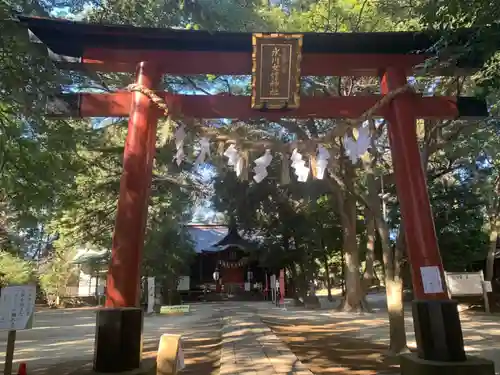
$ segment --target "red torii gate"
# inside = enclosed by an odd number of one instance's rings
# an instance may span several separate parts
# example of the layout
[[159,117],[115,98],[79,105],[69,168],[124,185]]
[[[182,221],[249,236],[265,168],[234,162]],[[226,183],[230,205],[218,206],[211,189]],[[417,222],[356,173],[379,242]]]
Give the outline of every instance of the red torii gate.
[[[141,315],[132,307],[138,307],[139,273],[155,144],[156,124],[161,112],[146,95],[139,92],[117,92],[109,94],[83,93],[62,95],[50,103],[49,114],[63,117],[130,116],[110,266],[108,274],[106,306],[115,308],[101,311],[98,326],[95,370],[103,371],[125,370],[139,366],[138,348]],[[454,362],[465,362],[462,333],[456,305],[448,298],[427,189],[416,137],[416,118],[450,119],[488,116],[485,101],[467,97],[425,97],[404,92],[375,114],[389,120],[389,135],[409,257],[412,265],[412,277],[415,296],[414,319],[420,359]],[[232,75],[250,75],[252,70],[252,34],[144,28],[125,26],[109,26],[21,16],[20,21],[48,47],[50,57],[63,68],[119,72],[136,72],[136,84],[155,90],[163,74],[180,75],[209,74]],[[381,76],[381,95],[345,97],[302,97],[300,108],[284,111],[262,112],[251,108],[251,98],[244,96],[205,96],[158,93],[172,110],[194,118],[331,118],[356,118],[377,103],[382,96],[407,84],[407,76],[412,74],[416,66],[432,56],[417,51],[427,51],[439,36],[412,32],[388,33],[303,33],[301,76]],[[434,73],[444,75],[467,75],[474,66],[463,61],[460,68],[455,67]],[[110,364],[117,354],[128,358],[126,363],[117,367]],[[403,364],[403,372],[409,366],[422,360],[407,359]],[[116,331],[111,330],[110,320],[121,321]],[[468,38],[469,30],[460,31],[462,38]]]

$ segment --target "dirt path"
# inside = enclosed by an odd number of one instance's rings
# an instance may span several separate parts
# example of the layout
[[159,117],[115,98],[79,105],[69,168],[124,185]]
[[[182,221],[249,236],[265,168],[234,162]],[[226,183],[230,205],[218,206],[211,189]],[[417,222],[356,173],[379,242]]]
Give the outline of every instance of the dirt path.
[[266,317],[263,321],[274,331],[276,335],[288,345],[292,351],[315,375],[373,375],[381,373],[388,374],[399,372],[399,364],[397,358],[385,359],[384,354],[387,349],[385,345],[376,344],[369,341],[349,336],[341,324],[301,323],[296,322],[292,323],[284,319]]
[[[199,315],[199,319],[194,322],[169,330],[169,333],[180,334],[184,337],[182,343],[186,367],[182,373],[189,375],[218,375],[220,366],[221,344],[221,333],[222,323],[219,311],[215,310],[209,315]],[[88,375],[92,373],[92,362],[88,359],[76,359],[66,360],[51,366],[41,367],[31,370],[28,363],[28,374],[33,375]],[[144,367],[153,369],[148,373],[155,374],[154,367],[158,345],[158,339],[145,339],[143,345],[143,359],[142,363]],[[13,374],[17,373],[17,364],[13,369]]]
[[214,315],[207,319],[198,322],[191,327],[190,331],[183,340],[183,345],[186,367],[182,374],[195,375],[215,375],[219,374],[221,351],[221,334],[222,322],[219,313],[214,312]]

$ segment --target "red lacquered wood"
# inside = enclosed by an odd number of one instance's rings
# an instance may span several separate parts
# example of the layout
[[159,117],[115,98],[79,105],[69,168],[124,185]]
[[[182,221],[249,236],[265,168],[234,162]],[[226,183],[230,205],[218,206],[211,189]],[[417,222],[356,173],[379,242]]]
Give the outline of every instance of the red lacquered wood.
[[[388,131],[395,176],[397,193],[403,220],[408,255],[412,266],[412,279],[415,298],[424,300],[435,299],[448,299],[443,266],[439,250],[426,182],[425,173],[422,166],[416,131],[416,120],[418,113],[415,109],[415,102],[412,96],[405,94],[395,98],[391,103],[387,116],[389,123]],[[442,292],[429,294],[424,292],[421,267],[438,267],[441,276]],[[382,93],[387,93],[407,84],[405,72],[398,69],[388,68],[383,76],[381,81]]]
[[[140,269],[144,241],[145,225],[147,218],[147,211],[152,172],[152,165],[155,148],[156,127],[158,116],[158,112],[155,106],[148,97],[138,92],[129,95],[130,112],[127,137],[124,151],[123,170],[120,185],[117,213],[113,238],[111,260],[108,272],[106,290],[106,307],[135,307],[139,305],[140,287]],[[149,88],[155,88],[159,83],[161,75],[155,65],[143,62],[139,64],[137,71],[137,83]]]

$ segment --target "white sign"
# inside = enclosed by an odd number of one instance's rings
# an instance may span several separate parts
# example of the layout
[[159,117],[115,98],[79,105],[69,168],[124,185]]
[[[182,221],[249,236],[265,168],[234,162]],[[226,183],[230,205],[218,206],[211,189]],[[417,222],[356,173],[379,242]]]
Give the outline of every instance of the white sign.
[[181,343],[182,343],[182,340],[180,340],[179,343],[177,359],[177,365],[176,367],[177,371],[181,371],[185,368],[185,364],[183,351]]
[[244,285],[244,289],[247,293],[248,292],[251,290],[251,283],[249,282],[245,282]]
[[1,289],[0,302],[0,330],[19,330],[30,329],[32,326],[36,295],[36,286],[32,285],[24,285],[22,286],[10,286]]
[[147,313],[153,313],[154,309],[155,299],[155,278],[153,277],[148,277],[147,280],[148,295],[147,302]]
[[427,266],[425,267],[420,267],[422,282],[425,295],[426,294],[434,294],[443,292],[443,285],[440,273],[440,270],[438,266]]
[[177,290],[180,291],[189,291],[190,289],[190,277],[188,276],[180,276],[178,281]]
[[448,289],[452,297],[453,296],[483,296],[483,272],[446,272],[446,277]]
[[484,281],[484,285],[487,293],[488,292],[490,293],[494,291],[492,289],[492,285],[491,281]]
[[275,289],[276,287],[276,277],[275,275],[271,275],[270,278],[270,285],[271,289]]

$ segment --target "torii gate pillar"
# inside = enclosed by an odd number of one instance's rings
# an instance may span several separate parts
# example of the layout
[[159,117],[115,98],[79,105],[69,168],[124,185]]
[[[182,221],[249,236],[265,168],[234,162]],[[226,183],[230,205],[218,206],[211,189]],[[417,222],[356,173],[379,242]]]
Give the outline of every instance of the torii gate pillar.
[[[122,372],[139,368],[142,355],[142,336],[143,312],[139,306],[140,290],[140,272],[146,224],[156,137],[156,126],[159,113],[155,106],[147,96],[139,92],[134,91],[130,111],[128,129],[124,152],[123,164],[115,226],[112,243],[111,259],[107,276],[106,293],[106,309],[98,310],[94,358],[94,372]],[[162,76],[153,63],[141,62],[137,69],[136,83],[150,89],[156,88]]]
[[[115,226],[112,242],[112,253],[107,277],[106,292],[106,307],[138,307],[140,295],[140,273],[145,234],[145,228],[147,217],[148,202],[152,177],[152,168],[155,151],[156,129],[159,112],[154,104],[147,96],[140,92],[133,92],[128,127],[128,132],[125,144],[123,164]],[[162,77],[154,63],[142,62],[137,67],[136,84],[154,90]]]
[[[466,361],[461,326],[456,302],[449,300],[445,281],[443,266],[439,250],[431,208],[416,133],[416,119],[412,104],[413,94],[406,93],[397,97],[391,102],[387,117],[389,123],[388,130],[398,197],[404,225],[407,252],[411,265],[412,280],[415,299],[413,303],[413,317],[419,357],[426,360],[453,362]],[[382,93],[385,94],[407,84],[406,72],[388,67],[381,79]]]

